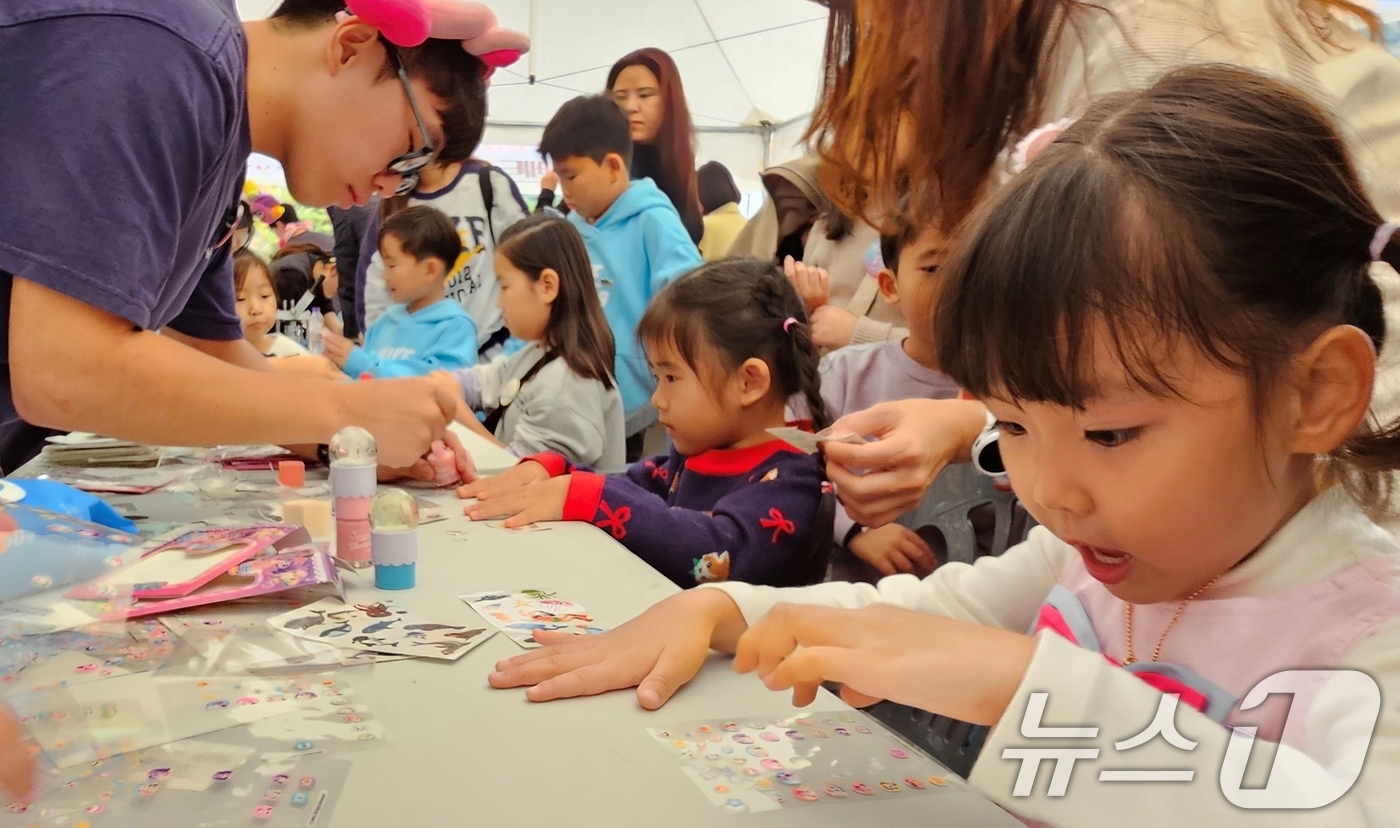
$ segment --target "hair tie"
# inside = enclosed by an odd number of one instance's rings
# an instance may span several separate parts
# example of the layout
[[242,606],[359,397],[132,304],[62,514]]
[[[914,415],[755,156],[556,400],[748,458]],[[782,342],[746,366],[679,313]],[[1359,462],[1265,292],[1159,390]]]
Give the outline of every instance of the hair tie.
[[1371,261],[1378,262],[1382,260],[1384,252],[1395,234],[1400,228],[1400,224],[1393,222],[1387,222],[1379,227],[1374,237],[1370,247]]
[[798,324],[798,320],[793,317],[787,317],[783,323],[783,329],[785,333],[790,333],[791,328],[794,324]]

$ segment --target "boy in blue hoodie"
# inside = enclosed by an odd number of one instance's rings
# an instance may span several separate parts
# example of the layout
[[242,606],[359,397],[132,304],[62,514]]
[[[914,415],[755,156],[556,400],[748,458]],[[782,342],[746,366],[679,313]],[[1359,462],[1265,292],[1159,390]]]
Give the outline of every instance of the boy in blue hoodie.
[[544,130],[540,145],[541,155],[552,162],[572,221],[585,240],[602,306],[616,341],[616,375],[625,410],[629,460],[641,454],[641,435],[657,418],[649,400],[656,385],[636,337],[636,327],[652,297],[675,279],[704,263],[671,201],[650,179],[629,180],[632,144],[627,118],[613,100],[604,96],[579,97],[563,105]]
[[384,220],[379,235],[379,249],[385,265],[384,277],[394,305],[368,329],[364,347],[354,346],[349,340],[328,332],[323,337],[325,356],[353,379],[368,374],[377,378],[425,376],[434,371],[472,367],[477,360],[477,330],[471,316],[458,303],[446,301],[445,283],[462,251],[460,238],[446,215],[429,206],[414,206],[401,211]]

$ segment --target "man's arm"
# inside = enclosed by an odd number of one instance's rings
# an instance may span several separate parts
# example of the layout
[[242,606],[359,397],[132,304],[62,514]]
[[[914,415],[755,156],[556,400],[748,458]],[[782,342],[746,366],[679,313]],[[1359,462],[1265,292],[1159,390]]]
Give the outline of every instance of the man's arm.
[[[49,427],[90,431],[140,442],[180,445],[323,443],[345,425],[362,425],[376,435],[383,464],[406,468],[443,434],[456,403],[426,380],[365,383],[338,383],[250,369],[214,358],[171,337],[135,329],[129,322],[17,276],[13,281],[10,314],[10,374],[14,405],[24,420]],[[209,343],[241,361],[244,350],[233,344]]]
[[255,371],[272,371],[271,362],[245,339],[225,341],[203,339],[189,336],[168,328],[162,331],[162,335],[228,364]]

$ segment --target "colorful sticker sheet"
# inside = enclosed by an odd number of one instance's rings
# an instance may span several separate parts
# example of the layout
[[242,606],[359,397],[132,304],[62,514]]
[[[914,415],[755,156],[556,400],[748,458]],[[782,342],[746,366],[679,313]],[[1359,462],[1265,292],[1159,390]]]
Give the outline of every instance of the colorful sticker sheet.
[[47,691],[135,673],[150,672],[187,653],[159,621],[148,620],[124,624],[105,624],[90,629],[19,638],[7,645],[22,656],[11,670],[0,671],[0,685],[6,695]]
[[537,631],[560,631],[575,634],[595,634],[605,631],[596,625],[592,615],[583,607],[573,602],[557,598],[555,593],[538,590],[524,590],[518,593],[506,592],[485,592],[459,596],[478,613],[522,647],[537,648],[543,646],[533,637]]
[[380,653],[454,661],[489,638],[495,632],[484,627],[431,622],[417,618],[396,604],[379,602],[373,603],[346,604],[337,599],[327,599],[269,619],[268,623],[277,629],[295,636],[340,647]]
[[316,752],[270,758],[249,747],[191,740],[85,764],[49,780],[49,793],[34,804],[12,804],[0,812],[0,828],[113,828],[139,825],[143,828],[183,828],[194,825],[258,825],[273,828],[310,828],[327,825],[345,786],[353,762]]
[[[64,769],[186,739],[246,726],[253,736],[278,743],[289,752],[311,750],[318,741],[369,741],[384,738],[382,725],[365,714],[344,674],[320,674],[308,676],[169,678],[142,672],[45,692],[16,695],[8,699],[30,737],[54,767]],[[355,671],[368,676],[365,667]]]
[[867,716],[856,711],[819,712],[789,719],[715,720],[692,721],[648,730],[661,746],[678,760],[681,768],[712,804],[729,813],[752,813],[902,797],[927,795],[962,783],[939,764],[897,738]]

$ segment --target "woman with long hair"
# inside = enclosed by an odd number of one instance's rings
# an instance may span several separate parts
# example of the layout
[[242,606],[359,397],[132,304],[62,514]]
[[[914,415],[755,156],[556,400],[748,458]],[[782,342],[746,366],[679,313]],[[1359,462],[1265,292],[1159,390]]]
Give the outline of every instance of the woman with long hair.
[[703,215],[698,196],[695,162],[695,132],[680,76],[673,59],[663,50],[644,47],[621,58],[612,68],[608,77],[607,89],[628,117],[634,149],[631,173],[633,178],[650,178],[672,201],[693,241],[699,244],[704,232]]
[[[917,226],[938,223],[948,232],[955,230],[984,195],[1011,173],[1018,146],[1039,126],[1082,115],[1095,100],[1116,92],[1145,88],[1171,69],[1194,64],[1234,64],[1262,71],[1300,88],[1338,119],[1369,195],[1385,218],[1400,221],[1400,64],[1379,45],[1380,22],[1374,14],[1348,0],[820,0],[831,9],[823,86],[807,139],[822,154],[821,187],[843,211],[880,225],[892,204]],[[879,525],[915,505],[945,464],[965,459],[985,424],[986,410],[972,401],[907,401],[884,405],[838,422],[838,429],[882,438],[862,446],[827,444],[828,470],[850,514],[865,525]],[[1371,411],[1386,423],[1400,414],[1400,349],[1391,343],[1379,360]],[[1381,286],[1392,332],[1400,312],[1400,282],[1393,271],[1377,266],[1373,276]]]

